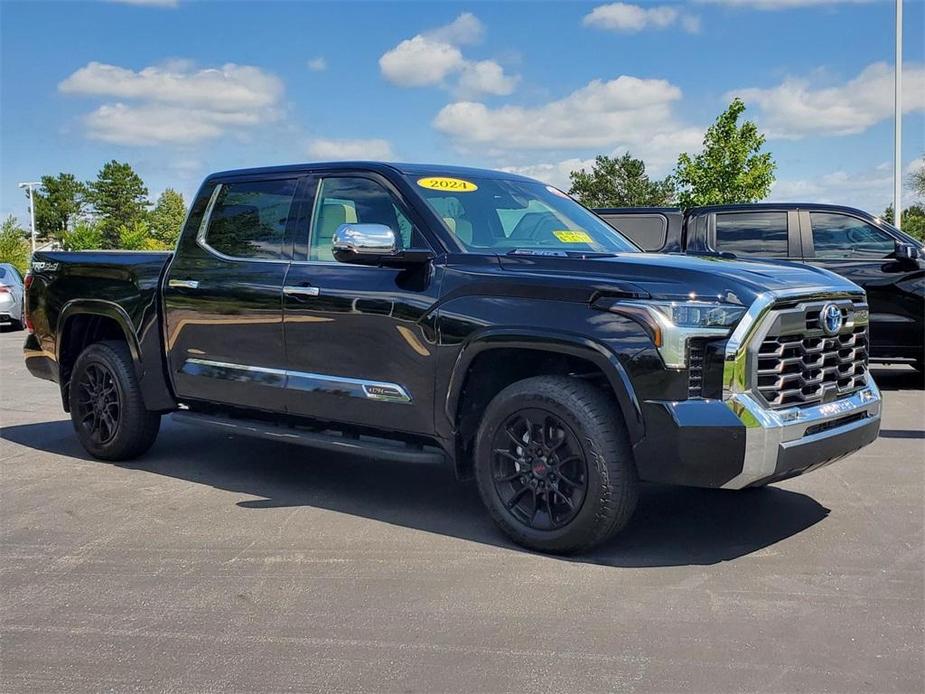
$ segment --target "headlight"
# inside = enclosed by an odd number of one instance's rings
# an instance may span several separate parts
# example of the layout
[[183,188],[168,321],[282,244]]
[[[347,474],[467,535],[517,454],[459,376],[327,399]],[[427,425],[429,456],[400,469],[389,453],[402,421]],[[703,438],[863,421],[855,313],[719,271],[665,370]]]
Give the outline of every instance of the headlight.
[[649,333],[667,367],[679,369],[688,367],[688,340],[694,337],[719,338],[728,336],[735,325],[747,310],[745,306],[698,301],[627,301],[616,301],[609,310],[632,318],[644,326]]

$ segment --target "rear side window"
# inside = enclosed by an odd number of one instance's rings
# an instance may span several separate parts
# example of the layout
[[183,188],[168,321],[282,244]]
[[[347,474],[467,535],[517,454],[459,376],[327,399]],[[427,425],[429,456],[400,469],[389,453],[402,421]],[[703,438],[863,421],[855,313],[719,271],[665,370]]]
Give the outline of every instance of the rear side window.
[[895,242],[891,236],[868,223],[848,215],[834,213],[810,212],[815,258],[850,258],[865,257],[884,258],[895,251]]
[[667,220],[663,215],[657,214],[646,215],[641,213],[640,215],[603,215],[604,219],[624,235],[628,237],[637,245],[645,251],[658,251],[665,245],[667,238]]
[[235,258],[277,260],[282,257],[282,244],[298,179],[281,179],[220,184],[210,215],[204,237],[205,243],[218,253]]
[[788,241],[787,212],[762,212],[724,213],[716,215],[716,250],[730,252],[738,256],[777,257],[788,257]]

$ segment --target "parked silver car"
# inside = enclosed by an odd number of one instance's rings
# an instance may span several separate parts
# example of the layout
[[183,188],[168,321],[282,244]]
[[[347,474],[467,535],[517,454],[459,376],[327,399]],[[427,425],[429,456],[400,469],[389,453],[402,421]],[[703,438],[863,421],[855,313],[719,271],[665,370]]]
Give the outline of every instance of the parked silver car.
[[13,265],[6,263],[0,263],[0,326],[9,326],[16,330],[21,330],[23,326],[23,279],[19,272]]

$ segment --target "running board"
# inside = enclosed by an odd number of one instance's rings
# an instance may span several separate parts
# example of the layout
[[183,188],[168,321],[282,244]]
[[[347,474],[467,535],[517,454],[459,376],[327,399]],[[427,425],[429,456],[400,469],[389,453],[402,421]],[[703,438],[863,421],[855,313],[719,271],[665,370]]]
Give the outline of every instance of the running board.
[[227,433],[290,443],[327,451],[356,455],[394,462],[437,464],[448,462],[445,454],[435,446],[417,446],[394,440],[365,436],[352,437],[338,432],[315,432],[289,427],[280,426],[257,420],[231,418],[186,411],[172,413],[171,418],[179,424],[196,427],[206,427]]

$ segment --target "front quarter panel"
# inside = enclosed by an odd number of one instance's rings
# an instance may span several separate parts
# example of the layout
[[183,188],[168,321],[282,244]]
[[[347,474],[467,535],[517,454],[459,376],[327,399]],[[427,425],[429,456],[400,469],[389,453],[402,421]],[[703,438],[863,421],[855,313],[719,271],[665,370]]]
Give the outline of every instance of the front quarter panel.
[[[467,370],[474,358],[488,350],[503,348],[530,349],[568,354],[591,362],[604,373],[617,397],[632,439],[637,440],[644,435],[641,402],[647,398],[686,397],[686,377],[679,373],[666,370],[652,342],[638,324],[628,318],[592,308],[588,302],[559,299],[554,286],[546,285],[533,297],[512,279],[506,281],[502,273],[482,271],[482,278],[475,278],[467,271],[449,267],[444,284],[451,296],[455,285],[468,287],[472,293],[455,296],[440,305],[437,318],[439,340],[436,393],[446,393],[445,407],[436,417],[438,434],[442,439],[453,436],[457,404]],[[490,283],[495,289],[491,292],[482,292],[477,288],[480,283]]]

